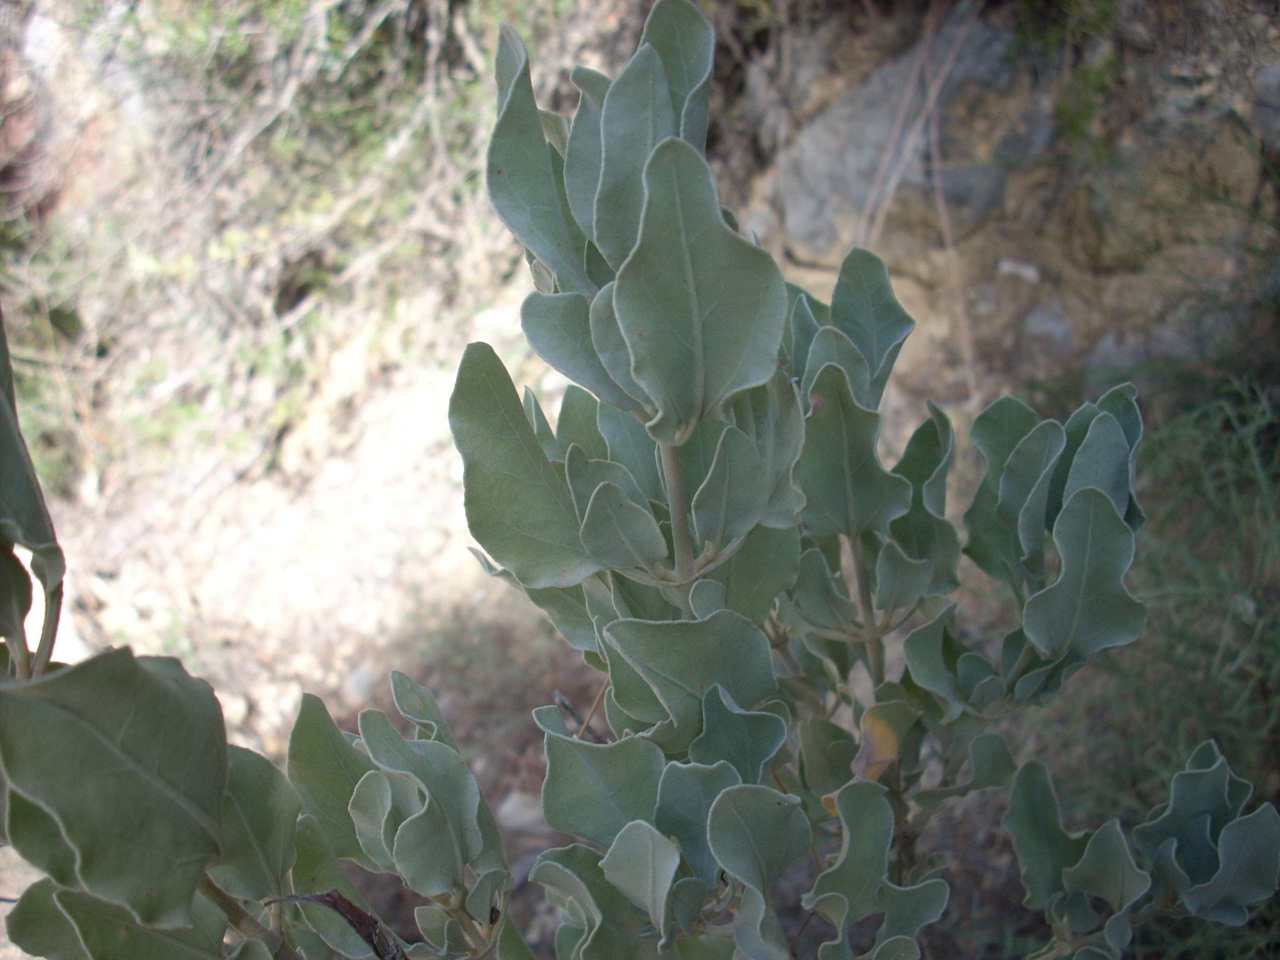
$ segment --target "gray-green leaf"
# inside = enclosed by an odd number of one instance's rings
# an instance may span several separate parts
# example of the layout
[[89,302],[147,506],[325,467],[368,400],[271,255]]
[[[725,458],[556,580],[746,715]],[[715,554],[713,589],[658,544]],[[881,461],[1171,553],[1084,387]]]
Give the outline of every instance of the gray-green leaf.
[[521,583],[530,587],[572,587],[602,567],[588,555],[578,536],[578,523],[567,485],[551,465],[522,412],[510,377],[492,349],[484,343],[471,343],[464,354],[449,408],[449,423],[464,463],[465,508],[471,533],[494,559],[512,572]]
[[648,427],[654,438],[679,445],[685,442],[703,417],[716,417],[736,393],[765,383],[775,372],[787,307],[786,287],[771,256],[733,232],[723,221],[711,170],[697,150],[682,140],[668,138],[657,146],[644,169],[645,199],[639,242],[619,271],[614,290],[614,308],[633,360],[632,374],[658,410]]

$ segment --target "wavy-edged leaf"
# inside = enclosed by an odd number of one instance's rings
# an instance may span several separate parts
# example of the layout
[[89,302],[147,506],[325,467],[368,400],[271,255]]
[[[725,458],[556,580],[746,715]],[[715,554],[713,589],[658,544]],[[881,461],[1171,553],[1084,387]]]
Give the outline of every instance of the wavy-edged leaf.
[[639,505],[614,483],[604,482],[597,486],[585,510],[580,535],[582,543],[592,557],[608,569],[648,569],[668,556],[667,541],[648,507]]
[[613,301],[614,283],[610,281],[593,299],[589,308],[590,343],[601,365],[618,390],[626,398],[621,402],[611,401],[618,409],[634,412],[638,415],[643,410],[648,417],[650,404],[644,390],[634,379],[631,368],[632,362],[630,351],[619,326]]
[[597,744],[574,739],[550,723],[545,712],[535,711],[535,719],[544,733],[547,770],[542,792],[542,807],[548,823],[553,828],[607,848],[626,824],[634,820],[649,820],[652,815],[664,762],[662,751],[649,740],[637,737],[625,738],[610,744]]
[[1272,804],[1263,804],[1250,814],[1232,821],[1224,827],[1218,839],[1219,869],[1208,881],[1188,888],[1182,895],[1182,902],[1193,915],[1233,926],[1240,926],[1247,922],[1250,908],[1274,895],[1280,882],[1280,816]]
[[1116,418],[1109,413],[1100,412],[1091,422],[1083,440],[1073,457],[1063,491],[1063,502],[1069,502],[1076,491],[1090,487],[1099,489],[1105,494],[1122,517],[1128,507],[1130,488],[1130,448],[1124,431]]
[[222,836],[222,800],[227,781],[227,749],[222,714],[209,684],[190,677],[175,659],[140,657],[120,648],[24,683],[0,683],[0,765],[10,791],[38,805],[55,820],[67,844],[76,852],[77,875],[84,889],[99,899],[125,907],[140,923],[171,928],[188,924],[195,888],[207,865],[217,858]]
[[439,741],[458,751],[458,745],[434,695],[414,679],[399,671],[391,671],[389,679],[394,706],[404,719],[414,724],[420,738]]
[[843,533],[855,538],[868,531],[883,533],[891,521],[908,512],[913,489],[906,479],[883,470],[876,451],[880,417],[856,404],[846,375],[840,367],[828,363],[816,377],[808,397],[810,407],[803,450],[795,472],[807,500],[802,516],[807,532],[816,537]]
[[595,194],[598,188],[602,163],[601,118],[604,100],[610,84],[608,77],[594,70],[578,65],[570,74],[571,81],[581,94],[578,108],[573,119],[565,154],[564,167],[565,190],[571,213],[585,235],[593,236]]
[[714,30],[704,15],[688,0],[660,0],[652,8],[644,26],[641,42],[651,44],[661,58],[668,84],[679,135],[704,153],[709,121],[709,105],[715,46]]
[[242,899],[259,900],[286,893],[286,877],[295,857],[294,838],[302,803],[297,791],[280,770],[266,758],[250,750],[230,745],[228,749],[229,775],[223,808],[222,856],[209,873],[214,882],[228,893]]
[[696,763],[710,765],[723,761],[729,762],[738,773],[743,783],[760,783],[767,764],[776,754],[787,738],[787,724],[778,716],[771,712],[742,710],[720,685],[715,685],[703,697],[703,731],[689,745],[689,758]]
[[[364,710],[359,717],[360,734],[373,762],[385,772],[406,775],[417,780],[429,794],[429,807],[436,808],[427,818],[443,827],[438,833],[433,856],[447,859],[456,866],[455,875],[460,876],[463,866],[472,862],[482,851],[484,844],[478,820],[478,812],[481,801],[478,785],[464,762],[455,750],[437,741],[404,740],[383,713],[375,710]],[[397,834],[397,847],[400,833],[405,829],[403,824]]]
[[679,844],[682,855],[696,877],[708,885],[714,885],[718,867],[710,847],[707,832],[708,816],[713,802],[725,789],[741,784],[741,778],[730,763],[721,761],[712,765],[674,762],[668,763],[663,770],[658,790],[653,819],[654,825],[666,835],[675,837]]
[[788,960],[790,953],[779,922],[768,902],[771,889],[785,869],[807,853],[811,836],[809,823],[803,812],[799,798],[759,785],[745,784],[724,789],[712,804],[708,819],[709,844],[713,855],[726,873],[744,885],[745,889],[734,927],[735,942],[742,953],[751,960]]
[[752,438],[760,459],[769,490],[768,501],[759,523],[772,528],[783,529],[794,528],[804,504],[804,496],[795,482],[794,469],[803,447],[804,417],[798,392],[784,370],[779,369],[765,386],[755,388],[740,396],[734,407],[735,422],[738,428]]
[[946,518],[946,491],[947,477],[954,458],[954,436],[949,420],[941,409],[930,403],[930,417],[914,431],[901,458],[891,471],[912,483],[912,501],[908,512],[890,523],[889,530],[892,537],[910,558],[929,561],[932,574],[925,595],[947,594],[958,585],[956,570],[960,553],[959,539],[955,529]]
[[290,738],[286,771],[302,800],[304,810],[315,817],[336,856],[357,859],[364,855],[349,814],[348,806],[358,781],[375,766],[366,755],[353,747],[332,720],[322,700],[311,694],[304,693]]
[[709,473],[692,498],[693,524],[697,543],[722,547],[746,535],[762,520],[767,510],[771,492],[768,472],[751,439],[735,426],[728,426],[721,434]]
[[761,623],[773,608],[775,599],[780,593],[791,588],[797,579],[800,557],[800,533],[796,527],[777,529],[762,525],[753,529],[728,561],[718,566],[709,574],[713,580],[723,585],[724,595],[720,605],[741,614],[756,623]]
[[866,250],[854,248],[846,256],[841,266],[831,305],[831,322],[849,338],[865,360],[870,377],[870,390],[866,397],[870,409],[877,409],[890,373],[905,340],[914,328],[914,322],[895,297],[886,267],[880,259]]
[[607,880],[620,891],[636,906],[647,913],[654,926],[665,939],[669,927],[667,902],[681,860],[678,846],[645,821],[637,820],[629,823],[619,832],[599,865]]
[[697,150],[682,140],[668,138],[656,147],[644,168],[645,200],[639,241],[618,272],[613,299],[618,321],[632,358],[632,374],[658,411],[647,427],[656,440],[684,444],[701,419],[717,416],[736,393],[766,383],[775,372],[788,299],[781,274],[770,256],[732,231],[722,219],[711,170]]
[[1130,912],[1151,887],[1151,875],[1137,867],[1118,820],[1113,818],[1092,834],[1079,861],[1063,871],[1063,884],[1067,893],[1078,892],[1104,900],[1112,909],[1105,923],[1104,936],[1113,950],[1122,951],[1128,946],[1132,935]]
[[595,397],[575,384],[568,384],[562,397],[556,424],[556,436],[561,449],[567,452],[573,444],[577,444],[589,458],[599,460],[607,458],[607,446],[597,424],[599,404]]
[[933,566],[928,559],[915,559],[908,556],[896,542],[889,540],[884,543],[876,559],[874,601],[875,608],[882,611],[904,610],[910,608],[926,594],[933,574]]
[[1032,761],[1023,765],[1014,777],[1005,825],[1012,835],[1026,894],[1025,905],[1042,910],[1048,906],[1053,897],[1064,890],[1063,870],[1079,862],[1088,842],[1082,834],[1068,834],[1061,826],[1058,800],[1049,772],[1040,762]]
[[923,806],[929,808],[948,798],[966,795],[970,792],[1007,787],[1017,770],[1017,766],[1002,736],[994,732],[985,732],[976,736],[969,742],[967,763],[968,775],[967,779],[949,786],[939,787],[917,793],[914,798]]
[[658,466],[656,446],[641,422],[633,416],[608,405],[600,405],[597,416],[598,428],[605,439],[610,460],[624,465],[649,500],[661,501],[664,496],[662,482]]
[[1020,581],[1016,564],[1011,557],[1011,543],[1007,528],[999,517],[998,504],[1001,478],[1010,455],[1021,440],[1037,426],[1039,419],[1033,410],[1016,398],[1005,396],[993,402],[975,419],[971,432],[972,440],[985,461],[985,477],[963,519],[969,536],[964,551],[987,575],[1017,587]]
[[[296,837],[297,856],[291,875],[293,894],[300,897],[318,896],[330,892],[336,892],[356,909],[368,913],[368,904],[347,878],[338,862],[335,851],[329,844],[325,829],[315,816],[305,813],[299,818]],[[302,919],[290,921],[308,929],[330,949],[349,960],[370,960],[375,957],[373,948],[342,915],[320,902],[293,902],[288,906],[289,913],[300,915]]]
[[530,879],[540,884],[546,889],[549,900],[559,906],[568,921],[560,932],[580,931],[572,939],[574,945],[568,953],[561,952],[561,935],[557,935],[557,955],[575,960],[600,960],[652,956],[657,942],[647,937],[648,950],[642,946],[642,931],[647,918],[608,881],[601,867],[601,855],[579,844],[543,851],[530,873]]
[[1145,608],[1130,595],[1123,581],[1134,556],[1134,536],[1105,494],[1094,488],[1084,488],[1073,495],[1055,521],[1053,537],[1063,564],[1058,581],[1029,598],[1024,611],[1023,631],[1042,656],[1056,659],[1072,651],[1084,659],[1103,649],[1129,644],[1140,635],[1145,619]]
[[687,746],[701,728],[702,698],[711,685],[720,684],[737,703],[751,708],[778,692],[768,640],[764,633],[747,619],[731,611],[722,610],[703,620],[656,622],[620,619],[605,628],[605,642],[615,648],[650,686],[674,724],[677,740]]
[[639,405],[614,382],[593,346],[590,317],[590,299],[578,293],[552,294],[533,293],[526,298],[521,307],[521,322],[524,333],[534,351],[552,367],[605,402],[624,409],[636,409]]
[[568,487],[548,460],[520,408],[511,379],[490,346],[474,342],[466,348],[450,403],[449,423],[464,463],[465,508],[471,533],[496,561],[511,571],[522,584],[534,588],[573,586],[602,567],[585,552],[578,535],[578,522]]
[[49,960],[91,960],[69,918],[57,905],[54,895],[61,889],[51,879],[45,878],[28,887],[6,918],[6,930],[10,943],[33,957],[43,957]]
[[[823,960],[835,960],[851,956],[846,937],[847,926],[879,912],[885,916],[875,939],[876,958],[890,943],[902,938],[913,939],[922,927],[939,919],[950,895],[947,883],[936,878],[908,888],[894,886],[888,879],[888,860],[894,825],[893,813],[883,788],[873,783],[855,782],[842,787],[834,801],[842,828],[841,848],[833,863],[817,879],[801,901],[806,909],[817,909],[835,925],[839,937],[822,945],[817,955]],[[896,943],[885,955],[894,957],[904,945]]]
[[1043,565],[1043,550],[1048,496],[1054,469],[1066,442],[1064,428],[1055,421],[1048,420],[1040,423],[1018,442],[1008,457],[998,483],[997,517],[1013,534],[1015,551],[1008,560],[1010,567],[1022,565],[1039,572]]
[[593,225],[595,244],[611,267],[618,271],[637,244],[645,201],[644,171],[646,163],[661,140],[678,134],[678,120],[673,111],[669,85],[661,58],[652,45],[643,42],[610,87],[604,99],[601,121],[602,155],[601,173],[594,204]]
[[594,294],[596,288],[587,273],[583,256],[585,239],[569,215],[563,188],[554,166],[532,90],[527,52],[516,32],[504,25],[500,30],[496,67],[498,83],[497,118],[486,159],[486,179],[489,196],[500,218],[525,247],[554,273],[562,290]]
[[222,939],[227,927],[226,918],[211,902],[197,895],[191,911],[191,924],[183,929],[162,929],[141,924],[126,910],[78,891],[58,890],[53,895],[54,903],[75,929],[86,956],[92,960],[114,960],[126,957],[130,960],[222,960]]

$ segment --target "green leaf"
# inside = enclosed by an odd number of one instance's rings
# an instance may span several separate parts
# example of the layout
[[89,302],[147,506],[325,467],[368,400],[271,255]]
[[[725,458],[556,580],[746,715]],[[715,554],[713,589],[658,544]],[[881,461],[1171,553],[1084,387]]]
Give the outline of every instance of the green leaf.
[[1022,766],[1014,777],[1005,827],[1011,832],[1027,896],[1024,901],[1027,906],[1040,909],[1046,908],[1054,896],[1064,890],[1063,871],[1080,861],[1088,841],[1080,834],[1068,834],[1061,826],[1058,800],[1048,770],[1036,760]]
[[131,960],[222,960],[222,939],[227,926],[225,917],[206,899],[197,896],[191,912],[192,924],[185,929],[161,929],[141,924],[126,910],[77,891],[59,890],[53,894],[53,900],[75,929],[86,956],[92,960],[114,960],[127,957]]
[[557,935],[557,955],[582,960],[614,960],[618,958],[636,958],[654,955],[652,938],[648,940],[648,950],[640,943],[645,917],[605,878],[599,854],[578,844],[544,851],[539,857],[530,874],[530,879],[544,886],[549,900],[557,905],[574,922],[561,929],[576,927],[582,931],[571,954],[562,953]]
[[[11,546],[18,543],[32,552],[31,568],[45,591],[46,623],[52,624],[60,607],[65,564],[32,462],[20,429],[7,341],[3,321],[0,317],[0,553],[12,558]],[[23,617],[30,604],[30,587],[24,571],[20,577],[8,562],[0,567],[0,635],[15,637],[14,611],[20,610]]]
[[[296,839],[297,857],[290,877],[294,895],[313,895],[335,890],[361,910],[368,911],[368,904],[347,878],[336,858],[337,854],[329,844],[325,828],[315,816],[305,813],[299,818]],[[301,914],[306,926],[331,949],[350,960],[364,960],[375,957],[371,946],[354,930],[343,916],[323,904],[309,902],[290,905],[290,910]]]
[[648,499],[658,501],[664,498],[662,482],[657,463],[656,446],[641,422],[631,415],[606,405],[600,405],[597,419],[598,427],[606,441],[609,459],[626,467]]
[[736,702],[750,708],[777,693],[768,639],[760,629],[740,615],[724,609],[704,620],[658,622],[619,620],[605,628],[605,638],[643,678],[661,702],[674,725],[680,743],[687,745],[697,734],[701,725],[703,695],[713,684],[721,684]]
[[778,370],[765,386],[755,388],[740,396],[735,405],[735,424],[753,440],[760,459],[769,490],[767,505],[759,523],[768,527],[782,529],[794,528],[804,504],[804,497],[794,480],[794,469],[803,447],[804,418],[797,390],[783,370]]
[[1092,421],[1084,438],[1071,463],[1063,493],[1063,502],[1069,502],[1076,491],[1087,488],[1097,488],[1107,496],[1122,517],[1128,507],[1130,487],[1130,448],[1124,432],[1116,418],[1108,413],[1100,413]]
[[228,956],[228,960],[273,960],[273,956],[268,947],[260,940],[245,940],[236,946]]
[[807,531],[815,537],[843,533],[855,538],[868,531],[885,533],[890,522],[906,513],[912,500],[912,486],[905,478],[887,473],[879,463],[876,448],[880,417],[856,404],[847,376],[841,368],[830,363],[820,370],[807,397],[810,407],[803,450],[795,472],[807,501],[802,515]]
[[535,711],[535,719],[543,731],[547,765],[542,794],[542,805],[548,824],[557,830],[581,837],[606,849],[628,822],[651,819],[664,762],[661,750],[649,740],[636,737],[623,739],[610,744],[597,744],[574,739],[547,723],[544,714]]
[[779,923],[768,903],[769,892],[785,869],[807,853],[811,836],[809,823],[803,812],[799,798],[759,785],[747,784],[725,788],[711,805],[708,821],[708,834],[711,851],[725,872],[745,887],[734,928],[735,942],[742,953],[752,960],[788,960],[790,953]]
[[849,732],[842,727],[820,717],[812,716],[802,721],[799,728],[800,745],[804,782],[811,791],[820,796],[834,793],[853,778],[852,763],[859,747]]
[[710,471],[692,498],[692,512],[697,543],[722,547],[743,537],[763,519],[770,497],[769,476],[752,440],[737,427],[729,426],[721,433]]
[[606,879],[638,907],[646,912],[664,939],[668,930],[667,902],[680,862],[680,849],[646,821],[637,820],[629,823],[618,833],[600,865]]
[[823,326],[817,330],[808,349],[807,363],[800,386],[801,395],[808,396],[812,391],[813,385],[824,368],[829,365],[839,367],[847,377],[855,403],[866,412],[875,413],[878,408],[872,396],[871,375],[865,358],[848,336],[836,326]]
[[876,609],[883,611],[905,610],[913,606],[925,593],[929,587],[933,572],[933,566],[928,559],[911,559],[893,540],[885,542],[878,555],[876,562],[874,601]]
[[911,436],[902,457],[892,471],[912,484],[912,502],[907,513],[891,522],[889,528],[892,538],[901,546],[908,557],[929,561],[932,573],[926,595],[947,594],[958,585],[956,570],[960,553],[959,539],[954,527],[946,518],[946,492],[947,476],[954,458],[954,436],[948,419],[940,409],[930,403],[930,416]]
[[710,576],[725,587],[722,606],[741,614],[756,623],[762,623],[773,608],[776,596],[793,586],[797,578],[800,555],[800,536],[798,528],[778,529],[760,526],[751,531],[730,559],[711,572]]
[[[26,649],[26,637],[25,622],[32,605],[32,590],[30,578],[25,568],[7,544],[0,542],[0,637],[16,642],[20,639],[22,648]],[[4,651],[4,663],[0,665],[0,682],[10,676],[9,647],[0,648]]]
[[[411,677],[399,671],[392,671],[389,678],[393,702],[402,717],[415,725],[420,738],[438,741],[458,751],[458,746],[433,694]],[[568,593],[568,591],[545,591],[547,592]]]
[[828,629],[838,629],[858,620],[855,608],[843,591],[836,575],[832,572],[822,551],[818,549],[810,549],[802,553],[794,597],[800,611],[807,621],[817,627]]
[[174,659],[134,657],[128,649],[110,651],[25,683],[0,683],[0,764],[10,791],[37,805],[55,819],[66,843],[76,851],[78,876],[86,892],[127,909],[140,922],[162,928],[187,925],[196,885],[206,866],[217,857],[222,836],[222,803],[228,775],[225,731],[218,703],[207,683],[191,678]]
[[1064,428],[1054,420],[1040,422],[1021,440],[1009,455],[998,484],[997,514],[1003,524],[1015,534],[1016,542],[1007,562],[1012,569],[1024,565],[1037,572],[1043,567],[1043,550],[1047,503],[1054,468],[1066,443]]
[[453,819],[457,810],[451,810],[446,796],[439,792],[432,794],[424,805],[401,823],[395,832],[391,853],[394,868],[391,872],[400,874],[407,886],[421,896],[456,895],[464,886],[465,852],[456,839],[458,832]]
[[358,781],[375,766],[364,753],[352,747],[334,723],[322,701],[313,695],[304,693],[290,739],[286,771],[302,800],[304,810],[315,817],[336,856],[357,859],[364,855],[347,809]]
[[955,609],[955,605],[948,605],[932,620],[912,631],[903,643],[904,658],[912,679],[917,685],[942,701],[944,711],[940,722],[951,723],[964,712],[965,703],[956,672],[956,664],[962,651],[950,633]]
[[865,361],[870,377],[869,409],[877,410],[886,383],[903,344],[914,327],[914,322],[901,306],[894,295],[888,273],[882,261],[868,251],[855,248],[844,258],[832,298],[831,320],[853,343]]
[[1135,864],[1118,819],[1112,818],[1091,836],[1079,861],[1063,871],[1063,886],[1068,893],[1076,891],[1106,901],[1113,913],[1105,923],[1105,937],[1112,948],[1120,952],[1129,945],[1132,934],[1129,913],[1151,887],[1151,876]]
[[[349,804],[349,812],[359,844],[368,860],[379,870],[386,873],[396,873],[396,866],[392,853],[396,832],[402,823],[423,806],[415,787],[406,799],[410,802],[405,804],[398,802],[402,797],[394,795],[390,777],[379,770],[370,770],[357,784]],[[413,785],[407,777],[397,777],[401,784]],[[397,794],[406,793],[398,789]]]
[[[428,793],[430,812],[420,819],[414,836],[421,836],[423,826],[435,824],[438,828],[432,850],[422,852],[423,859],[434,858],[447,862],[451,875],[460,876],[464,865],[471,863],[480,853],[484,845],[478,821],[480,798],[479,788],[466,765],[456,751],[436,741],[405,741],[382,712],[366,709],[359,716],[360,733],[372,759],[384,772],[404,774],[417,780]],[[397,834],[394,856],[402,872],[405,864],[400,855],[400,833],[406,829],[403,824]]]
[[539,445],[547,459],[551,461],[563,461],[566,452],[561,446],[537,398],[526,385],[522,395],[522,408]]
[[1207,741],[1194,752],[1183,770],[1172,777],[1169,802],[1152,818],[1134,829],[1133,836],[1137,848],[1153,861],[1158,859],[1159,850],[1166,841],[1175,841],[1171,851],[1177,866],[1192,884],[1208,883],[1221,866],[1216,849],[1218,840],[1226,825],[1237,817],[1251,793],[1250,784],[1235,775],[1212,741]]
[[1144,607],[1133,599],[1123,582],[1134,555],[1134,536],[1106,496],[1095,488],[1085,488],[1072,495],[1055,523],[1053,536],[1063,565],[1058,581],[1028,599],[1024,613],[1023,631],[1042,656],[1056,659],[1072,652],[1086,658],[1103,649],[1129,644],[1141,633],[1145,617]]
[[668,549],[665,537],[648,507],[639,505],[614,483],[604,482],[596,488],[585,511],[581,531],[581,540],[591,556],[607,568],[621,570],[640,568],[647,570],[667,557]]
[[702,732],[690,743],[689,758],[696,763],[711,765],[723,760],[729,762],[738,773],[743,783],[760,783],[767,765],[787,739],[787,724],[774,713],[742,710],[720,685],[715,685],[704,694]]
[[521,583],[532,588],[573,586],[602,567],[584,550],[578,535],[578,523],[567,485],[551,466],[520,409],[511,380],[491,347],[475,342],[466,348],[450,403],[449,422],[464,463],[465,508],[471,533],[497,562],[508,568]]
[[788,315],[789,343],[784,342],[784,348],[790,348],[790,367],[793,379],[800,379],[807,367],[807,360],[812,341],[821,327],[830,325],[830,309],[799,287],[788,284],[790,303]]
[[882,699],[862,713],[859,723],[861,734],[860,747],[853,764],[854,773],[860,778],[877,782],[892,765],[901,763],[909,732],[920,719],[920,713],[905,700]]
[[847,926],[879,912],[885,916],[876,936],[874,957],[896,957],[907,946],[899,942],[901,938],[913,939],[922,927],[939,919],[950,895],[947,883],[936,878],[908,888],[898,887],[887,880],[888,861],[895,820],[884,789],[874,783],[855,782],[845,785],[836,796],[836,807],[842,828],[841,849],[832,865],[817,877],[811,890],[801,900],[805,909],[816,909],[832,922],[840,936],[820,947],[818,955],[821,960],[835,960],[851,955],[846,939]]
[[77,888],[81,885],[76,872],[76,854],[63,835],[57,821],[40,806],[24,798],[21,794],[14,792],[7,795],[6,826],[10,843],[21,857],[64,887]]
[[69,918],[57,905],[55,895],[59,890],[59,886],[47,877],[28,887],[6,918],[6,930],[10,943],[33,957],[44,957],[50,960],[91,960]]
[[782,277],[772,258],[724,225],[710,168],[697,150],[681,140],[669,139],[659,144],[644,167],[645,199],[639,242],[619,271],[613,296],[617,318],[632,357],[632,373],[658,411],[647,427],[656,440],[684,444],[702,418],[716,418],[736,393],[766,383],[775,372],[788,301]]
[[621,410],[636,412],[648,411],[650,404],[644,391],[636,382],[631,371],[632,362],[630,351],[619,327],[613,301],[614,283],[610,281],[592,300],[589,310],[590,343],[601,365],[624,398],[610,402]]
[[552,152],[546,142],[531,83],[527,50],[515,32],[505,25],[500,30],[496,69],[498,80],[497,119],[486,158],[486,178],[489,196],[500,218],[530,252],[551,269],[563,290],[594,294],[596,288],[586,273],[583,255],[585,239],[568,214],[563,191],[552,162]]
[[579,65],[572,70],[570,78],[581,94],[578,108],[573,119],[565,154],[564,169],[565,190],[571,213],[585,234],[589,236],[593,233],[595,195],[598,187],[602,163],[601,118],[604,100],[611,82],[604,74]]
[[526,298],[521,309],[522,328],[531,346],[549,365],[605,402],[624,409],[636,409],[639,405],[613,381],[592,344],[590,316],[590,300],[578,293],[546,295],[534,292]]
[[228,750],[229,776],[223,807],[223,830],[222,857],[210,871],[211,878],[224,891],[240,899],[257,900],[283,895],[286,891],[286,877],[294,859],[294,837],[302,803],[297,791],[280,770],[265,757],[246,749],[230,746]]
[[1233,926],[1240,926],[1247,922],[1249,907],[1273,897],[1280,882],[1280,816],[1272,804],[1263,804],[1252,813],[1226,824],[1218,840],[1219,869],[1208,881],[1188,888],[1182,895],[1182,902],[1193,915]]
[[998,506],[1001,477],[1010,456],[1020,441],[1038,425],[1039,417],[1020,400],[1006,396],[993,402],[975,419],[971,432],[972,440],[985,461],[985,476],[964,519],[969,538],[964,551],[988,576],[1007,582],[1017,590],[1020,579],[1011,551],[1011,543],[1006,525],[999,519]]
[[687,0],[659,0],[651,10],[644,27],[641,42],[651,44],[661,59],[669,85],[674,117],[678,120],[678,133],[684,139],[704,153],[709,121],[709,105],[715,45],[714,29],[695,5]]
[[1145,515],[1136,498],[1136,467],[1138,451],[1143,437],[1144,428],[1140,409],[1136,401],[1137,391],[1132,383],[1124,383],[1112,388],[1097,401],[1098,408],[1114,416],[1122,427],[1129,447],[1129,495],[1125,518],[1127,524],[1136,532],[1145,523]]
[[613,269],[618,271],[637,243],[645,200],[645,186],[642,175],[647,161],[661,140],[678,134],[678,119],[673,112],[668,82],[660,56],[650,44],[642,44],[610,87],[604,99],[601,122],[602,168],[594,203],[593,224],[595,244]]
[[567,452],[571,445],[576,443],[589,458],[598,460],[607,459],[607,447],[597,425],[598,401],[587,392],[574,384],[569,384],[563,394],[556,425],[556,435],[561,448]]
[[741,784],[741,778],[730,763],[722,761],[709,766],[704,764],[671,762],[664,768],[659,785],[653,821],[659,831],[678,840],[682,855],[696,877],[709,886],[714,886],[718,867],[710,847],[708,835],[708,817],[713,802],[725,789]]

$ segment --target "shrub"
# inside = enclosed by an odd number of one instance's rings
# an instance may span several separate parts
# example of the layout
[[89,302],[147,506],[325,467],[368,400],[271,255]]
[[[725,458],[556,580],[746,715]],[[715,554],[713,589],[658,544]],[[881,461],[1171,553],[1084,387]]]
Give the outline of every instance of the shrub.
[[[864,957],[919,957],[916,934],[943,914],[949,895],[945,867],[919,861],[913,838],[938,808],[971,791],[1009,790],[1008,817],[1029,905],[1046,911],[1053,937],[1037,957],[1118,958],[1141,922],[1167,910],[1236,925],[1275,890],[1280,864],[1280,816],[1270,804],[1245,813],[1251,790],[1209,741],[1194,750],[1162,806],[1129,831],[1116,818],[1085,834],[1063,831],[1054,785],[1042,763],[1018,765],[992,723],[1056,695],[1088,661],[1138,638],[1145,614],[1124,585],[1144,516],[1132,489],[1142,422],[1132,387],[1118,387],[1058,424],[1010,397],[992,403],[972,427],[987,473],[964,518],[967,556],[1017,598],[1019,627],[989,643],[965,639],[953,602],[961,538],[946,517],[946,487],[955,441],[947,415],[934,406],[891,470],[878,459],[878,407],[911,322],[874,255],[855,249],[845,260],[829,305],[791,285],[721,208],[704,151],[714,36],[688,0],[658,0],[636,53],[614,80],[581,67],[572,74],[582,98],[573,122],[537,110],[522,42],[504,30],[498,55],[498,117],[488,158],[488,186],[498,212],[525,248],[538,290],[523,304],[522,325],[535,351],[572,381],[553,430],[531,392],[522,398],[488,345],[466,348],[449,410],[464,465],[467,518],[489,569],[525,592],[602,677],[598,703],[609,732],[545,706],[534,712],[548,755],[542,802],[548,823],[578,841],[542,853],[530,874],[561,909],[558,957],[789,958],[793,949],[779,911],[779,880],[809,856],[818,862],[801,904],[835,928],[817,952],[822,960],[852,957],[866,919],[881,918]],[[512,876],[492,817],[431,694],[400,673],[391,682],[406,737],[383,712],[362,712],[356,736],[339,730],[318,698],[304,697],[283,772],[255,753],[228,745],[213,692],[174,661],[111,650],[73,667],[49,663],[57,616],[48,617],[33,657],[23,633],[32,584],[13,547],[22,545],[55,613],[63,565],[16,423],[6,355],[0,422],[3,461],[3,629],[13,677],[0,684],[0,762],[8,842],[48,875],[25,893],[8,920],[10,938],[31,953],[60,960],[172,957],[531,957],[504,908]],[[338,868],[342,859],[397,876],[425,901],[414,913],[423,942],[405,944],[372,913]]]

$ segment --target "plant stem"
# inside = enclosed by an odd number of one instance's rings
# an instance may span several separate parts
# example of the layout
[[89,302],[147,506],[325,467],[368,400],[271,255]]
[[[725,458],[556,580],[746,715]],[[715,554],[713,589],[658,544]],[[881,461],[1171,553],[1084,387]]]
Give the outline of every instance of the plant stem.
[[56,635],[60,619],[63,596],[63,584],[59,583],[46,597],[44,615],[41,635],[32,671],[33,676],[39,676],[46,670],[51,660]]
[[867,651],[869,669],[874,689],[885,683],[885,654],[882,636],[876,624],[869,576],[862,551],[848,536],[841,535],[842,544],[848,551],[848,557],[851,561],[860,615],[863,622],[864,640]]
[[199,891],[216,905],[227,917],[232,926],[245,937],[260,940],[265,944],[277,960],[301,960],[298,954],[286,943],[282,937],[268,929],[246,911],[241,903],[213,883],[206,874],[201,877],[199,884]]
[[27,643],[23,624],[19,618],[14,634],[6,639],[7,644],[14,667],[17,679],[22,680],[31,679],[31,657]]
[[673,543],[675,555],[675,575],[678,583],[687,585],[692,578],[694,559],[689,523],[689,504],[677,446],[660,442],[659,447],[671,518]]

